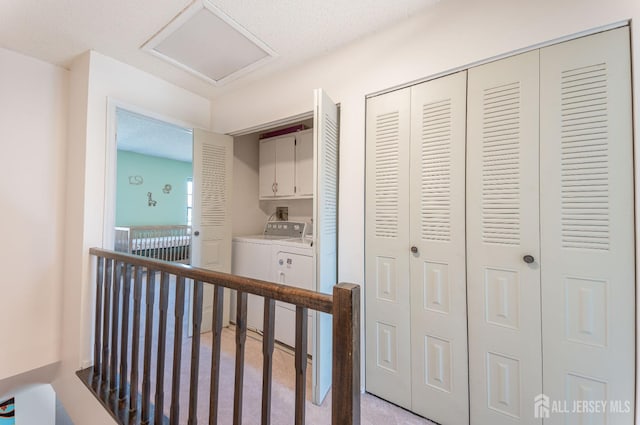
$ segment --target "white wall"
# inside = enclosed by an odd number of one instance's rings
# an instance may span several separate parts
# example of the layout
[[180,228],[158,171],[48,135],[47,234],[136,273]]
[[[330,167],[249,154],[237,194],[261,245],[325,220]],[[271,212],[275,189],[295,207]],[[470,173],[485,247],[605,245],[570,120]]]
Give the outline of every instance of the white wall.
[[[312,101],[312,88],[323,87],[333,99],[341,104],[339,219],[340,224],[339,247],[339,280],[360,283],[364,282],[364,180],[365,96],[385,89],[456,69],[490,58],[563,37],[624,20],[640,20],[640,2],[636,0],[541,0],[537,1],[515,0],[490,0],[484,1],[447,0],[438,3],[423,14],[394,27],[356,42],[317,60],[306,63],[294,69],[223,95],[212,102],[212,124],[215,132],[234,132],[303,112],[309,109]],[[637,61],[640,57],[640,31],[632,30],[632,57]],[[637,93],[634,98],[635,111],[635,129],[640,128]],[[633,69],[634,87],[640,87],[640,66]]]
[[0,162],[0,218],[0,232],[2,239],[0,246],[0,321],[3,325],[3,342],[0,351],[0,380],[59,361],[60,344],[61,304],[65,187],[65,165],[68,71],[58,67],[0,48],[0,141],[1,145]]
[[210,102],[206,99],[177,87],[146,73],[95,52],[88,52],[76,59],[71,68],[70,113],[69,127],[67,219],[64,276],[63,361],[60,374],[53,384],[57,393],[72,419],[77,423],[113,423],[103,408],[96,409],[98,403],[74,375],[74,371],[91,363],[92,357],[93,309],[94,291],[90,274],[91,264],[88,251],[91,246],[102,246],[104,221],[102,212],[110,206],[105,205],[106,170],[107,98],[114,99],[122,103],[148,112],[154,116],[160,116],[196,127],[208,129],[210,120]]
[[234,152],[232,200],[232,236],[258,234],[262,232],[267,218],[266,214],[260,209],[258,200],[259,192],[259,147],[257,134],[246,135],[234,137]]

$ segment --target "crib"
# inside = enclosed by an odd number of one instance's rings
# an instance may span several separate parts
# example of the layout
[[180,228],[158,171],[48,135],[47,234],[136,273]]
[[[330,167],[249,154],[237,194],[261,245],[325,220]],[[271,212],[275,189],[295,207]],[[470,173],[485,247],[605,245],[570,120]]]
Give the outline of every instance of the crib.
[[163,225],[159,226],[139,226],[115,227],[115,251],[121,252],[168,261],[190,264],[191,256],[191,226],[185,225]]

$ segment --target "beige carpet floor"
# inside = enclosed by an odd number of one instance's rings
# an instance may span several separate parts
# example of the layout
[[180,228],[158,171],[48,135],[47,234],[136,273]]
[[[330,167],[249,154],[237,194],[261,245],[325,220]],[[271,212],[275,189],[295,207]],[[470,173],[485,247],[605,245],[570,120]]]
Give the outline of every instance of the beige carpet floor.
[[[271,419],[272,425],[281,425],[294,424],[295,382],[294,355],[288,347],[280,346],[274,350]],[[243,407],[242,424],[247,425],[259,425],[261,417],[262,375],[262,343],[258,334],[250,332],[246,343],[245,359]],[[218,425],[232,425],[235,363],[235,330],[233,326],[223,329],[222,342]],[[433,423],[372,395],[366,393],[361,395],[361,424],[366,425],[432,425]],[[199,355],[198,404],[198,424],[209,424],[209,406],[211,358],[211,333],[206,333],[201,335],[201,345]],[[180,424],[187,424],[189,403],[191,352],[192,339],[187,336],[187,318],[185,314],[181,347],[180,388]],[[169,298],[169,313],[167,323],[167,336],[164,387],[164,413],[169,417],[174,339],[174,289],[175,280],[171,279]],[[331,424],[331,391],[320,407],[310,401],[311,393],[311,368],[310,363],[307,370],[306,424],[317,425]],[[157,344],[158,314],[158,289],[156,295],[153,336],[152,340],[154,353],[150,376],[152,392],[151,397],[154,404],[157,367],[155,363]],[[144,309],[145,301],[143,296],[141,326],[144,330]],[[145,337],[141,335],[140,347],[141,353]],[[140,358],[139,366],[142,373],[142,362]]]

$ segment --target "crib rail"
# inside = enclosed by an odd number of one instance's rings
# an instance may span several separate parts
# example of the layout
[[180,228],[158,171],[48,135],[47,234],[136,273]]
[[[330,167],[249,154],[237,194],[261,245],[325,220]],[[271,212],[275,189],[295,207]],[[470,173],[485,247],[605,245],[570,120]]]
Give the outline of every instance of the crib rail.
[[[89,253],[95,258],[96,300],[93,366],[78,372],[80,378],[120,424],[160,424],[197,423],[197,407],[199,403],[209,403],[207,424],[218,424],[223,290],[229,288],[237,291],[234,401],[233,424],[242,424],[243,400],[244,357],[247,327],[247,293],[264,297],[263,374],[262,380],[261,424],[270,425],[275,300],[296,305],[295,383],[295,425],[305,424],[305,388],[307,349],[307,313],[309,309],[331,314],[333,318],[332,425],[351,425],[360,423],[360,317],[360,287],[352,284],[339,284],[334,287],[333,296],[293,287],[251,279],[143,257],[92,248]],[[167,328],[173,319],[173,339],[180,342],[185,318],[184,303],[188,279],[193,280],[193,337],[191,341],[191,358],[188,382],[189,394],[188,406],[180,406],[180,394],[182,362],[180,344],[173,344],[171,376],[165,379],[165,361],[167,357]],[[205,285],[213,285],[212,346],[209,399],[198,401],[199,369],[202,365],[200,357],[200,328],[203,318],[203,289]],[[173,309],[168,302],[170,295],[175,301]],[[157,348],[153,348],[152,341],[157,341]]]
[[115,240],[114,247],[115,251],[173,262],[179,262],[187,264],[190,262],[191,246],[191,226],[185,225],[162,225],[160,226],[139,226],[115,227]]

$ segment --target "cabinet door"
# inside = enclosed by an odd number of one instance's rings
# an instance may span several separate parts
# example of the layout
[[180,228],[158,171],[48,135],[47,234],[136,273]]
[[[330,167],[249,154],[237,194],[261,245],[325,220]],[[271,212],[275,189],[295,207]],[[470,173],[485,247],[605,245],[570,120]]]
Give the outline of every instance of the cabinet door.
[[411,357],[410,324],[411,320],[409,258],[410,253],[409,236],[409,148],[410,126],[410,89],[404,89],[389,94],[368,99],[366,125],[366,185],[367,189],[365,230],[366,244],[365,262],[366,330],[366,390],[380,397],[411,410]]
[[[542,420],[534,417],[534,400],[542,391],[541,314],[539,248],[539,182],[538,178],[539,118],[539,51],[533,51],[468,70],[467,197],[467,270],[469,343],[470,415],[472,425],[541,424]],[[524,255],[531,255],[536,260],[530,264],[522,260]]]
[[286,136],[276,139],[276,164],[275,171],[276,193],[276,197],[289,197],[294,196],[295,176],[295,135]]
[[410,244],[418,249],[413,254],[406,250],[402,254],[410,257],[411,289],[411,323],[412,411],[444,425],[463,425],[469,422],[468,395],[467,319],[465,241],[465,174],[466,94],[467,73],[465,71],[411,87],[410,214]]
[[267,139],[260,141],[259,149],[259,198],[275,197],[276,162],[276,139]]
[[296,135],[295,160],[295,176],[296,196],[303,197],[311,197],[314,193],[313,181],[314,159],[313,135],[312,130],[307,130]]
[[633,149],[631,103],[630,50],[628,28],[621,28],[541,49],[541,220],[543,325],[544,393],[551,400],[565,401],[569,407],[576,401],[609,403],[605,412],[551,413],[545,424],[629,424],[634,422],[635,350],[635,303]]

